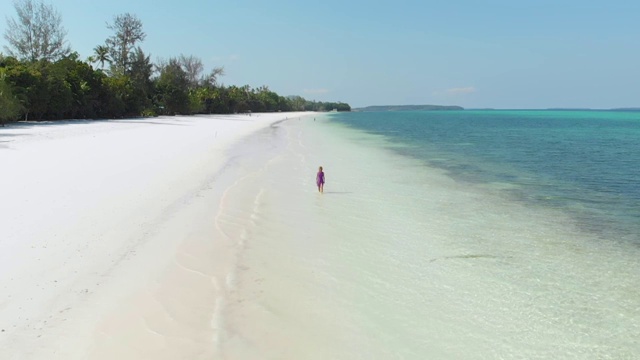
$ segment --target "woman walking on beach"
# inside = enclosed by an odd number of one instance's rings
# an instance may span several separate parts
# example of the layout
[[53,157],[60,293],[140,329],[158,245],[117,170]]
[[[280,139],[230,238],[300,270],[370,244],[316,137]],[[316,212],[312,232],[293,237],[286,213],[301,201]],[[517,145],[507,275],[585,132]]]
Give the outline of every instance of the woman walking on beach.
[[318,187],[318,191],[321,193],[323,193],[323,187],[325,182],[325,178],[322,165],[321,167],[320,165],[316,178],[316,182]]

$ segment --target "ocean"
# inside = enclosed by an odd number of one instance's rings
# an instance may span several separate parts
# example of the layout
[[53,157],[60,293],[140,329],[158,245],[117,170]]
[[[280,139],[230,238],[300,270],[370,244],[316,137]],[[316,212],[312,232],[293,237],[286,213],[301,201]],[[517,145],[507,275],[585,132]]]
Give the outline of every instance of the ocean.
[[579,221],[581,226],[595,232],[606,232],[610,241],[640,242],[640,112],[604,111],[521,111],[481,111],[358,113],[335,116],[332,121],[374,134],[384,135],[390,142],[408,147],[397,152],[424,161],[426,165],[446,170],[451,177],[471,184],[510,188],[504,192],[521,202],[563,210]]
[[[273,126],[238,145],[231,168],[243,175],[226,193],[225,207],[217,224],[228,234],[237,236],[237,271],[228,278],[235,292],[226,300],[220,351],[226,358],[307,359],[633,359],[640,351],[640,175],[637,164],[640,157],[640,113],[595,111],[482,111],[344,113],[290,120]],[[315,173],[319,165],[324,167],[327,181],[323,195],[315,187]]]

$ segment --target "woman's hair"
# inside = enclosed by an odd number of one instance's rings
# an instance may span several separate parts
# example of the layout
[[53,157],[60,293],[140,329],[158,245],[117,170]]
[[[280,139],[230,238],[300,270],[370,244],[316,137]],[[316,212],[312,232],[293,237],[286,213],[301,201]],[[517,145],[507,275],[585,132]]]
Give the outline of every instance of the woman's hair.
[[321,165],[319,168],[319,171],[322,171],[323,169],[323,168]]

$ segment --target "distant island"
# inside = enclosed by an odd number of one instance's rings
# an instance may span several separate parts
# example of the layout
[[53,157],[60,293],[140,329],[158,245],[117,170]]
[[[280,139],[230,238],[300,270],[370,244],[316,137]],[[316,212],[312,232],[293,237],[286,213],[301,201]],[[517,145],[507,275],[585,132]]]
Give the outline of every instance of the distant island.
[[393,111],[399,111],[432,110],[464,110],[464,108],[459,106],[428,105],[387,105],[383,106],[370,106],[359,108],[352,109],[352,111],[366,112],[370,112]]
[[640,107],[629,107],[627,108],[615,108],[611,109],[611,111],[615,111],[630,112],[638,112],[640,111]]

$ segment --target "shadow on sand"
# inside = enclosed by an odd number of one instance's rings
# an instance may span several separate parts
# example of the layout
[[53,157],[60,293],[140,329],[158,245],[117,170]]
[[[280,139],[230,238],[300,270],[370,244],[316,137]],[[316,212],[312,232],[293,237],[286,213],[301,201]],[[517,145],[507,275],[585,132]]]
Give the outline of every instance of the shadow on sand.
[[[168,117],[159,117],[157,118],[136,118],[114,119],[85,119],[63,120],[26,121],[22,121],[6,124],[6,129],[28,129],[34,127],[52,127],[68,125],[77,125],[103,123],[129,124],[133,123],[138,124],[165,125],[174,126],[188,126],[193,120]],[[0,135],[12,136],[8,134],[2,134],[0,130]],[[157,119],[165,121],[152,121]],[[23,136],[25,136],[17,134],[15,135]]]

